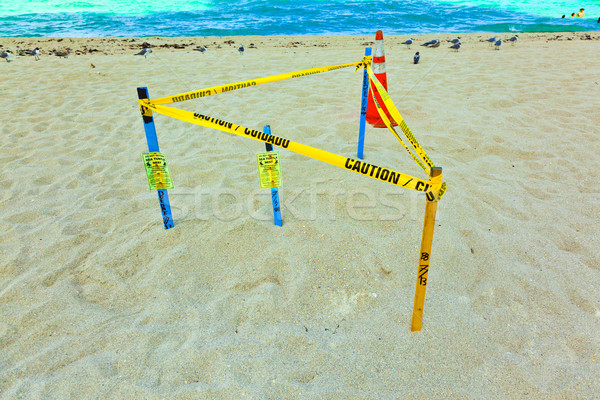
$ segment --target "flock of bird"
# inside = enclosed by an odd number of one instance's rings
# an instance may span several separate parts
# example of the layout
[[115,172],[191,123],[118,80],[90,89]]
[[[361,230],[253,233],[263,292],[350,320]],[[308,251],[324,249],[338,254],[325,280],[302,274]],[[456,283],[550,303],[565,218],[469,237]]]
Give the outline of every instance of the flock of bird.
[[[147,55],[153,51],[149,48],[144,48],[139,52],[133,55],[137,55],[144,56],[145,59]],[[200,46],[191,50],[196,51],[203,53],[207,51],[206,47],[202,46]],[[245,50],[243,45],[242,45],[238,48],[238,52],[242,55],[243,54]]]
[[[12,51],[8,50],[1,53],[0,54],[0,58],[4,59],[8,62],[11,62],[10,58],[12,55]],[[40,51],[39,47],[34,48],[36,49],[27,52],[27,54],[34,56],[36,61],[40,60],[39,54],[40,56]]]
[[[426,47],[435,48],[440,47],[441,43],[439,39],[433,39],[420,45]],[[455,38],[447,41],[453,44],[449,48],[459,51],[462,45],[460,38]],[[494,44],[498,50],[502,43],[502,39],[496,39],[496,37],[489,38],[487,41]],[[153,51],[149,48],[145,48],[138,53],[134,55],[142,55],[145,57]],[[410,49],[410,45],[414,44],[414,39],[411,38],[402,43]],[[197,51],[204,53],[207,50],[205,46],[201,46],[192,50]],[[506,39],[514,44],[518,39],[518,35]],[[242,54],[244,53],[244,47],[242,44],[238,49],[239,53]],[[418,51],[416,55],[419,55]],[[418,62],[418,56],[416,63]]]
[[[446,41],[453,44],[448,47],[458,52],[462,45],[460,38],[455,38]],[[496,50],[499,50],[502,43],[502,38],[493,37],[485,40],[495,47]],[[432,48],[440,47],[441,43],[439,39],[434,39],[421,44],[421,46]],[[70,50],[65,51],[53,51],[49,53],[59,57],[66,58],[70,55]],[[153,50],[149,48],[145,48],[133,55],[144,56],[145,59],[149,55]],[[40,50],[38,46],[33,50],[28,52],[27,54],[34,56],[36,61],[40,59]],[[12,54],[9,49],[0,54],[0,58],[5,59],[8,63]],[[414,39],[410,38],[402,43],[410,49],[410,46],[414,43]],[[203,53],[207,51],[206,47],[200,46],[192,50]],[[518,39],[518,35],[517,35],[505,40],[514,44]],[[414,64],[418,64],[420,58],[420,54],[418,51],[414,56]],[[242,44],[238,49],[239,54],[243,56],[245,48]]]
[[[66,51],[52,51],[48,54],[64,58],[67,58],[72,51],[68,50]],[[12,53],[9,49],[0,53],[0,58],[6,60],[6,62],[11,62],[10,57],[12,57]],[[151,52],[152,54],[152,49],[148,48],[144,48],[133,55],[147,57]],[[27,52],[28,55],[34,56],[37,62],[40,58],[40,48],[36,47],[35,49]],[[192,50],[197,51],[203,53],[207,51],[206,47],[200,46]],[[245,50],[242,44],[238,49],[239,55],[243,55]]]
[[[453,44],[448,47],[458,52],[462,45],[460,38],[455,38],[450,40],[446,41]],[[494,45],[496,50],[499,50],[502,43],[502,38],[493,37],[486,40],[490,45]],[[434,48],[440,47],[441,43],[439,39],[434,39],[421,44],[421,46],[427,47]],[[410,38],[402,43],[409,49],[412,44],[414,44],[414,39]],[[413,58],[414,64],[418,64],[420,59],[420,52],[416,52]],[[505,40],[514,44],[518,39],[518,34],[510,38]]]
[[[487,42],[489,42],[491,47],[491,45],[494,45],[496,50],[499,50],[501,45],[502,45],[502,39],[494,37],[487,39]],[[518,35],[515,35],[505,41],[507,41],[512,42],[510,43],[514,45],[514,44],[518,39]]]
[[[71,52],[70,50],[64,51],[58,51],[52,50],[49,54],[64,58],[67,58]],[[35,49],[27,52],[28,55],[34,56],[36,61],[40,61],[40,49],[41,48],[37,47]],[[10,57],[12,56],[12,52],[9,50],[7,50],[1,53],[0,54],[0,58],[4,59],[8,62],[11,62]]]
[[[461,48],[462,44],[460,38],[454,38],[446,41],[452,43],[452,45],[448,47],[457,51]],[[433,39],[420,45],[426,47],[435,48],[440,47],[441,43],[439,39]],[[499,49],[502,43],[502,39],[494,37],[485,40],[496,46],[496,49]],[[414,40],[415,39],[411,38],[402,43],[410,49],[410,45],[414,44]],[[518,39],[518,35],[516,35],[506,40],[514,44]]]

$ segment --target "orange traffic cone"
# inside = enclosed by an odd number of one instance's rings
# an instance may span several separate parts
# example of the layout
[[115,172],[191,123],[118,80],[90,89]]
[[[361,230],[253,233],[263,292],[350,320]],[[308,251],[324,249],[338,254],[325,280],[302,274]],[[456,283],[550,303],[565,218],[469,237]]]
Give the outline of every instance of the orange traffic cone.
[[[385,60],[383,38],[383,34],[381,30],[377,30],[376,35],[375,49],[372,64],[372,68],[375,75],[387,91],[387,79],[385,65]],[[384,122],[381,118],[374,102],[372,93],[373,91],[373,84],[371,83],[369,87],[369,93],[367,105],[366,121],[374,127],[377,128],[385,128],[386,126]],[[398,125],[391,117],[384,105],[380,95],[375,91],[375,97],[379,105],[385,112],[394,127]]]

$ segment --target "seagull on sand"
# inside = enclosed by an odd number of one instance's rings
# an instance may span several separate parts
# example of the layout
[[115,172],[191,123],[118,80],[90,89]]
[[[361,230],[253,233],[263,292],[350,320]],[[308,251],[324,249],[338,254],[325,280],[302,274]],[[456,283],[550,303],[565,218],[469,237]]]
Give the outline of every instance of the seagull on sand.
[[498,39],[494,44],[496,50],[499,50],[502,43],[502,40],[500,39]]
[[456,44],[461,43],[461,42],[460,38],[455,38],[451,40],[448,40],[448,42],[450,42],[454,44]]
[[420,54],[421,53],[417,52],[416,53],[414,56],[413,61],[414,59],[414,64],[418,64],[420,59]]
[[496,40],[496,37],[492,37],[492,38],[487,39],[487,43],[488,41],[491,47],[495,42]]
[[2,58],[6,60],[8,62],[10,62],[9,57],[13,54],[9,51],[11,50],[7,50],[7,51],[0,53],[0,58]]
[[512,37],[507,40],[510,41],[513,46],[514,44],[518,39],[518,35],[516,35]]
[[204,53],[206,50],[207,49],[203,46],[199,46],[199,47],[192,50],[197,51],[198,51],[202,53]]
[[144,48],[139,52],[133,55],[137,55],[144,56],[145,59],[147,55],[153,51],[149,48]]
[[244,47],[242,44],[238,49],[238,50],[241,56],[242,55],[244,54]]
[[427,46],[435,47],[439,46],[439,41],[438,39],[434,39],[432,40],[420,45],[422,46],[429,47]]
[[40,54],[39,47],[37,47],[33,50],[28,52],[29,55],[31,55],[35,56],[35,60],[38,61],[40,59],[39,54]]
[[441,42],[436,39],[436,42],[434,43],[427,47],[433,48],[436,48],[440,46],[441,44]]
[[449,48],[454,49],[458,52],[461,46],[461,43],[459,42],[455,44],[454,44]]
[[414,40],[414,39],[411,38],[402,43],[403,44],[407,45],[407,48],[410,49],[410,45],[413,44]]

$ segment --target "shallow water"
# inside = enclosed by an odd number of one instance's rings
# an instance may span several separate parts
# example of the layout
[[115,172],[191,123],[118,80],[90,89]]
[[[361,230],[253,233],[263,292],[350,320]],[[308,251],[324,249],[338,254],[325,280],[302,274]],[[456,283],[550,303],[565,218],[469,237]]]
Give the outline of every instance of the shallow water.
[[267,2],[254,0],[232,0],[209,1],[186,0],[175,2],[163,0],[134,2],[121,0],[94,0],[86,1],[40,0],[23,1],[11,0],[0,9],[0,36],[214,36],[237,35],[354,35],[371,34],[379,28],[387,34],[412,34],[442,32],[538,32],[599,30],[600,5],[581,5],[586,8],[586,18],[568,18],[572,12],[577,12],[580,6],[568,1],[554,0],[545,1],[527,0],[449,0],[427,1],[408,0],[404,1],[378,0],[306,0],[302,1],[276,0]]

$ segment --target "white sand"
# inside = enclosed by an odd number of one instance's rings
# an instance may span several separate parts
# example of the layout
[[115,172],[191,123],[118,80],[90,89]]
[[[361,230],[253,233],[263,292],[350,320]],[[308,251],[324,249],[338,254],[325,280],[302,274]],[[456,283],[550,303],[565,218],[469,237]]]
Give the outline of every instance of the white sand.
[[[259,190],[255,154],[265,149],[260,143],[156,115],[155,119],[161,151],[166,154],[176,188],[169,191],[176,228],[163,230],[156,193],[149,191],[140,155],[147,150],[135,87],[148,85],[151,98],[300,69],[358,61],[371,37],[293,37],[97,39],[0,39],[1,49],[42,48],[42,60],[15,56],[13,63],[0,62],[0,163],[0,399],[425,399],[600,399],[600,233],[598,228],[600,208],[600,34],[522,34],[517,44],[493,51],[483,34],[462,35],[464,47],[457,54],[445,45],[436,49],[400,45],[407,37],[385,37],[389,90],[403,117],[435,163],[443,168],[448,191],[439,204],[422,331],[411,333],[410,327],[425,197],[282,149],[284,227],[274,227],[268,190]],[[345,156],[355,157],[362,75],[347,69],[175,104],[180,107],[259,130],[270,123],[274,134]],[[424,178],[423,174],[387,130],[367,128],[366,161]],[[209,45],[207,53],[156,47],[147,59],[132,56],[144,40],[153,44],[192,43]],[[62,59],[47,54],[49,50],[69,48],[87,53]],[[414,51],[421,51],[421,64],[412,65]],[[241,42],[247,47],[243,57],[236,50]],[[435,36],[419,36],[418,44]]]

